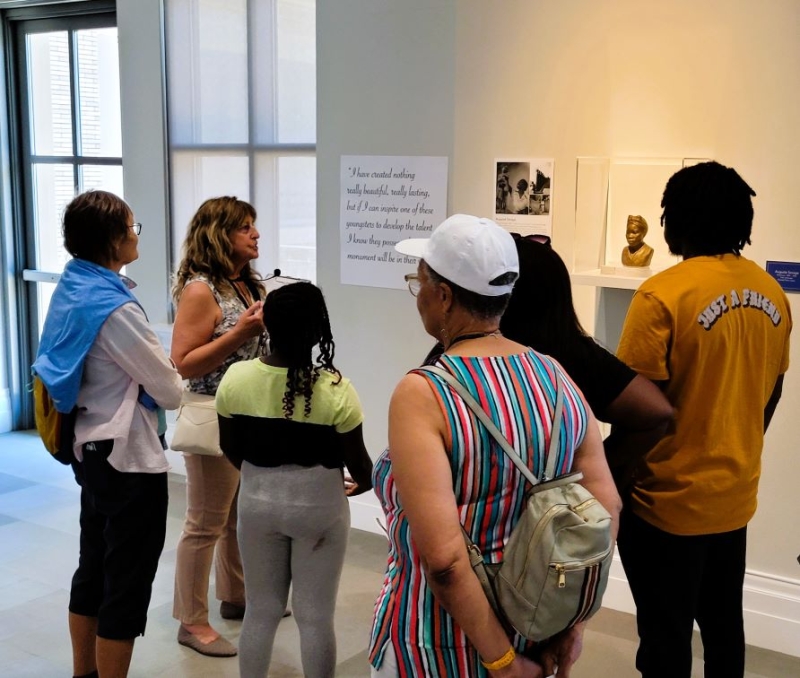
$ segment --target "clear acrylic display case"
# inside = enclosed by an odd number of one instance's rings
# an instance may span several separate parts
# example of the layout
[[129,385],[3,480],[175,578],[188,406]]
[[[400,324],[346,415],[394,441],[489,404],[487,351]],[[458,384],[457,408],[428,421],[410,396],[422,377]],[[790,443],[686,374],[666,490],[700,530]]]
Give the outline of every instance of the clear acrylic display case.
[[[577,157],[574,257],[571,274],[574,283],[624,289],[636,289],[647,277],[678,262],[678,258],[670,254],[664,241],[660,223],[661,209],[660,204],[664,188],[669,178],[683,167],[703,162],[702,158],[635,158]],[[649,228],[644,242],[655,250],[650,265],[646,267],[629,267],[622,264],[621,257],[623,248],[628,246],[625,235],[628,215],[642,215],[647,222]]]

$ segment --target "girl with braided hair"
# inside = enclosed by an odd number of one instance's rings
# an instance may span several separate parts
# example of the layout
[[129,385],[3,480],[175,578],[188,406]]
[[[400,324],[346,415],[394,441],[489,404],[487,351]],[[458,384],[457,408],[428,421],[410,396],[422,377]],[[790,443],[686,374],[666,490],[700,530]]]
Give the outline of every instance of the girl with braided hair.
[[[333,364],[335,349],[326,305],[321,291],[311,283],[297,282],[270,292],[263,306],[264,323],[269,335],[269,356],[233,364],[221,381],[216,397],[222,451],[241,472],[238,533],[245,578],[246,610],[238,648],[241,678],[263,678],[269,669],[275,633],[284,611],[291,583],[293,612],[300,631],[302,665],[305,677],[314,678],[333,676],[336,664],[336,643],[333,620],[335,604],[350,524],[348,498],[371,489],[372,462],[363,443],[361,405],[353,385]],[[344,465],[353,478],[344,479]]]

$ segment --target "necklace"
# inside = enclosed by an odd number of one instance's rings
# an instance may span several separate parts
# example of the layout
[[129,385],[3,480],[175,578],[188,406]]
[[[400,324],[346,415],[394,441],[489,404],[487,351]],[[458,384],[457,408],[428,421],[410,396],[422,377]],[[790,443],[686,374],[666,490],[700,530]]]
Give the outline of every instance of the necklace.
[[450,343],[446,350],[448,350],[457,343],[463,341],[491,336],[497,337],[501,336],[499,328],[497,328],[491,331],[468,333],[456,336]]
[[[232,284],[234,291],[246,309],[255,301],[252,289],[242,277],[238,278],[230,278],[228,279]],[[244,283],[245,289],[241,290],[239,283]]]

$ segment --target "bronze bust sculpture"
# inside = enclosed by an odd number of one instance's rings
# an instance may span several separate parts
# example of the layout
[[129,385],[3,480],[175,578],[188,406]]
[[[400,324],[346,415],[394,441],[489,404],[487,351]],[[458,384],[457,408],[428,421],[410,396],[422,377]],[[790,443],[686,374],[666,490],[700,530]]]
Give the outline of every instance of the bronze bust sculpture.
[[632,267],[645,267],[649,266],[654,252],[653,248],[649,246],[643,241],[648,229],[647,221],[641,216],[637,215],[629,215],[627,220],[626,237],[629,246],[623,248],[622,253],[622,265]]

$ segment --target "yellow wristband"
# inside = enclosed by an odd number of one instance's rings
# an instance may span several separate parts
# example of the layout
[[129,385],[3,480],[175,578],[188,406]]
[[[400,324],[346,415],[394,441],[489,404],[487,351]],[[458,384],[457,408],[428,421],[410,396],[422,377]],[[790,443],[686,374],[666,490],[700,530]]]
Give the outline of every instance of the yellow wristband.
[[513,647],[510,647],[506,653],[502,657],[492,662],[486,662],[481,659],[481,663],[488,671],[494,671],[499,670],[508,666],[514,661],[516,654]]

